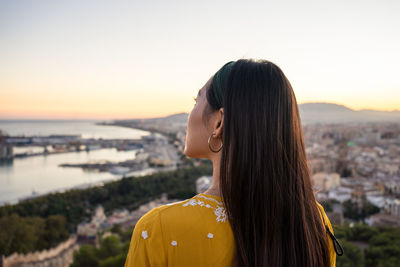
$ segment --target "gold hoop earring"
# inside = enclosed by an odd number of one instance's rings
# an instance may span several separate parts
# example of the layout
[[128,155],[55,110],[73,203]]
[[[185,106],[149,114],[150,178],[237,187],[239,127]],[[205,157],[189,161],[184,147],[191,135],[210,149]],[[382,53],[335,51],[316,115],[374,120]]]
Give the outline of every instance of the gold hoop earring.
[[223,144],[221,140],[221,145],[219,149],[217,150],[213,150],[210,145],[210,141],[211,137],[212,136],[216,134],[214,132],[213,134],[209,136],[208,141],[208,145],[210,150],[215,153],[219,152],[222,148]]

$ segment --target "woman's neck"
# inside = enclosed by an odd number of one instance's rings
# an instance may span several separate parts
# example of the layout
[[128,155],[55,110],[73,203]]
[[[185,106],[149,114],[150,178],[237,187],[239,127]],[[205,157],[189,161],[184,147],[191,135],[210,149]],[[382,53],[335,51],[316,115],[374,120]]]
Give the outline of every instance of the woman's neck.
[[220,156],[219,158],[215,158],[211,159],[213,167],[212,181],[210,187],[204,192],[203,193],[217,196],[221,197],[220,190],[219,182],[220,180]]

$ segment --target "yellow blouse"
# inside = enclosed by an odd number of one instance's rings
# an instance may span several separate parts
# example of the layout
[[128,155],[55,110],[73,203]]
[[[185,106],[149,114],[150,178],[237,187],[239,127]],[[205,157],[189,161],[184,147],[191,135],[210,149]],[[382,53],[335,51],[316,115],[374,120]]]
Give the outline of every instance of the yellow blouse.
[[[133,232],[129,250],[124,267],[159,266],[172,266],[176,267],[183,266],[217,266],[221,267],[228,266],[233,266],[235,246],[233,233],[229,222],[227,218],[221,197],[201,193],[189,199],[164,205],[154,208],[141,217],[137,223]],[[336,256],[330,237],[329,238],[330,244],[331,266],[335,266]],[[332,226],[321,205],[317,202],[321,210],[325,220],[333,234]]]

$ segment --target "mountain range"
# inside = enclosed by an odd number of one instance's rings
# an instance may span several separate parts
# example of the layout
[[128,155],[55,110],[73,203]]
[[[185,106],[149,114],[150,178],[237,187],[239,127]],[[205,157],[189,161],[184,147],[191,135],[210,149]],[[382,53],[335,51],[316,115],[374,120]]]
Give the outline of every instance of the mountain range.
[[[371,109],[354,110],[343,105],[330,103],[315,102],[313,103],[304,103],[298,105],[302,124],[311,124],[320,123],[324,124],[329,123],[357,123],[380,122],[389,122],[400,123],[400,110],[388,111],[371,110]],[[143,119],[121,120],[114,121],[116,124],[141,129],[150,130],[154,129],[161,130],[167,133],[170,132],[174,132],[182,130],[186,130],[187,125],[188,113],[178,113],[163,117]]]
[[343,105],[336,104],[330,103],[316,102],[314,103],[309,103],[299,104],[299,109],[302,122],[307,123],[350,123],[359,122],[363,123],[368,122],[400,122],[400,110],[388,111],[383,111],[368,109],[354,110]]

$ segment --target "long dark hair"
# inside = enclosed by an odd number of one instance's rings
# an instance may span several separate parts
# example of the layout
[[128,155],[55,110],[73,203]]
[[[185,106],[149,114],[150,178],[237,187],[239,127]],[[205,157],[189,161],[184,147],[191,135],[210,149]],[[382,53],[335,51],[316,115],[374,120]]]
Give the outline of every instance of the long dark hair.
[[206,96],[209,104],[204,114],[206,116],[223,106],[224,112],[224,123],[222,136],[223,144],[220,171],[220,190],[235,239],[237,266],[330,266],[328,239],[315,198],[311,183],[297,102],[291,84],[278,66],[266,60],[241,59],[235,62],[227,78],[221,104],[217,99],[212,82],[208,88]]

